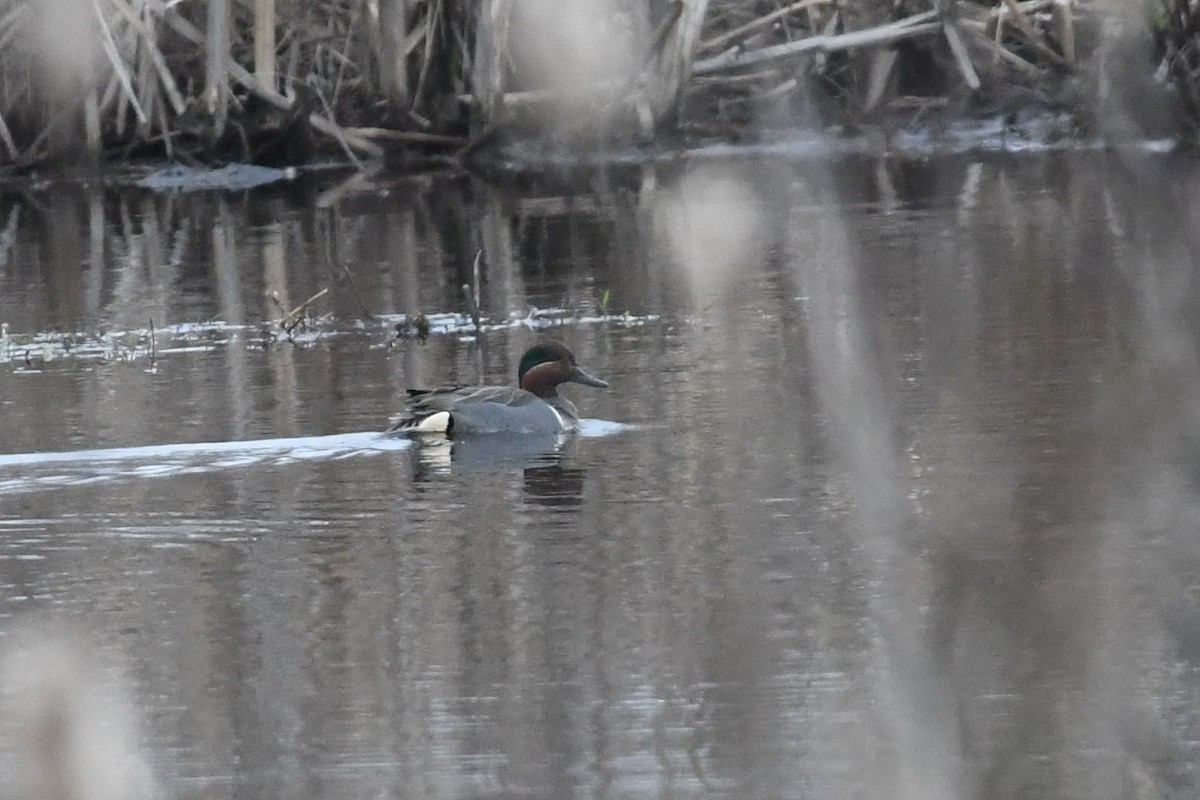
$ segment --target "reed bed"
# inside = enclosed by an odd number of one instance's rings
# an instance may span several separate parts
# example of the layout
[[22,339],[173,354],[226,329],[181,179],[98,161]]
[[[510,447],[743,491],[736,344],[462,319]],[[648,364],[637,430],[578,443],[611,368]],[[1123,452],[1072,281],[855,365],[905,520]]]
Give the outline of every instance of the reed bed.
[[1044,88],[1077,71],[1090,51],[1080,47],[1081,38],[1091,46],[1097,10],[1085,0],[1003,0],[985,3],[950,0],[899,1],[893,4],[815,0],[751,5],[728,0],[713,10],[693,68],[693,95],[721,115],[766,99],[775,105],[788,98],[811,100],[815,91],[830,99],[851,119],[860,120],[883,110],[937,105],[987,89],[995,90],[1018,86]]
[[[389,153],[471,153],[504,136],[649,138],[671,129],[736,136],[782,110],[785,124],[814,113],[855,123],[885,114],[910,114],[1024,88],[1045,95],[1086,69],[1107,12],[1099,0],[473,0],[0,0],[0,165],[12,169],[63,159],[117,160],[145,157],[203,163],[226,160],[295,164],[329,151],[361,165]],[[1175,85],[1200,119],[1200,25],[1190,0],[1146,0],[1162,61],[1157,78]]]
[[187,161],[225,157],[269,163],[302,161],[321,148],[337,149],[353,160],[382,156],[385,143],[417,144],[425,148],[461,146],[464,118],[458,102],[444,102],[466,92],[462,63],[469,63],[464,25],[469,3],[457,0],[10,0],[0,1],[0,157],[10,165],[32,165],[53,157],[129,157],[147,153]]
[[1149,8],[1150,25],[1155,37],[1156,51],[1162,56],[1155,74],[1156,80],[1170,83],[1177,91],[1193,134],[1200,130],[1200,4],[1190,0],[1156,0]]

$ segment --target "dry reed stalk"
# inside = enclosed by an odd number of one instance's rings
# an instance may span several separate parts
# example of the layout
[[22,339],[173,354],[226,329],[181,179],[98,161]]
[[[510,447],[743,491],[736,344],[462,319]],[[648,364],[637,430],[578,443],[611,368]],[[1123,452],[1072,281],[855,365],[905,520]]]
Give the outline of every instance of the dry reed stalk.
[[820,5],[831,5],[835,0],[801,0],[762,16],[756,18],[738,27],[705,41],[701,42],[697,52],[702,53],[720,50],[737,39],[768,25],[777,20],[796,12]]
[[[1050,8],[1055,0],[1017,0],[1016,7],[1024,14],[1034,13],[1039,11],[1043,11]],[[1001,2],[987,13],[992,20],[1004,19],[1012,13],[1010,6],[1006,2]]]
[[777,68],[767,68],[756,72],[752,72],[728,74],[717,73],[695,77],[691,82],[692,86],[703,88],[717,86],[733,87],[744,84],[756,84],[766,80],[776,80],[784,74],[784,70]]
[[1056,31],[1056,35],[1066,60],[1072,63],[1076,62],[1075,34],[1073,0],[1055,0],[1051,10]]
[[378,4],[381,50],[379,59],[381,87],[388,101],[397,109],[408,105],[410,97],[407,63],[407,56],[409,52],[407,22],[407,0],[379,0]]
[[207,0],[207,33],[203,40],[206,51],[206,67],[204,101],[208,113],[213,120],[213,136],[218,139],[224,132],[228,114],[230,59],[230,6],[228,0]]
[[895,48],[888,47],[877,51],[873,55],[868,73],[868,86],[863,105],[864,111],[871,112],[876,108],[882,99],[899,54]]
[[505,59],[508,51],[509,29],[514,0],[482,0],[476,33],[472,77],[473,95],[481,113],[476,117],[490,126],[498,121],[504,102],[504,87]]
[[[340,52],[328,50],[328,55],[338,61],[338,66],[332,92],[331,104],[336,106],[339,101],[345,78],[346,69],[352,64],[351,60]],[[350,45],[357,28],[360,17],[360,11],[357,5],[351,13],[350,21],[343,38],[342,51],[350,53]]]
[[107,115],[111,106],[116,103],[115,126],[117,136],[123,135],[127,124],[129,104],[120,89],[120,82],[118,76],[114,73],[111,77],[102,97],[100,104],[101,113]]
[[10,160],[15,161],[19,158],[20,153],[16,145],[9,127],[4,119],[2,114],[0,114],[0,142],[2,142],[9,156]]
[[444,13],[443,0],[430,0],[430,4],[424,20],[425,35],[424,39],[425,45],[421,68],[411,106],[414,112],[424,104],[427,81],[433,61],[438,23]]
[[[153,89],[156,84],[152,73],[148,69],[147,60],[138,30],[133,25],[124,25],[120,27],[122,35],[120,46],[120,52],[130,55],[132,62],[130,73],[137,100],[144,112],[146,119],[136,125],[137,136],[144,138],[150,130],[154,116],[154,105],[158,95]],[[125,133],[124,125],[117,129],[117,138],[124,138]],[[129,105],[123,101],[121,105]],[[115,20],[113,24],[117,28]]]
[[965,45],[962,40],[957,23],[949,18],[943,22],[943,31],[952,54],[967,86],[973,91],[980,89],[981,83]]
[[895,22],[868,29],[841,34],[822,34],[791,42],[750,51],[738,52],[730,49],[719,55],[696,63],[692,72],[697,75],[702,75],[790,57],[812,51],[831,53],[850,49],[891,44],[903,40],[923,37],[942,30],[943,22],[933,21],[937,16],[937,11],[926,11]]
[[166,108],[165,104],[159,104],[160,120],[160,130],[162,133],[162,140],[166,157],[168,161],[175,161],[175,155],[173,137],[166,114]]
[[265,87],[276,88],[276,46],[275,29],[276,23],[275,0],[255,0],[254,13],[254,74],[257,81]]
[[[337,126],[334,136],[339,145],[340,145],[348,158],[354,165],[357,169],[362,170],[363,165],[354,152],[347,139],[348,134],[346,130]],[[334,112],[323,92],[318,89],[314,89],[315,94],[320,101],[325,112],[329,118],[333,118]]]
[[[374,143],[345,131],[332,121],[314,113],[309,118],[309,122],[315,130],[351,147],[358,152],[373,158],[383,157],[383,150]],[[248,71],[235,63],[229,63],[229,71],[234,80],[241,84],[252,93],[269,104],[282,110],[290,110],[292,101],[276,91],[260,85]],[[204,45],[205,37],[192,25],[174,13],[163,17],[169,27],[182,37],[196,45]],[[160,2],[160,0],[147,0],[147,2]]]
[[148,118],[134,90],[127,66],[119,53],[117,45],[107,21],[96,0],[91,0],[91,5],[99,23],[102,47],[111,64],[118,79],[125,98],[131,105],[140,124],[147,124]]
[[1042,56],[1052,63],[1065,68],[1073,66],[1061,55],[1048,46],[1043,38],[1026,16],[1024,11],[1017,2],[1017,0],[1003,0],[1010,13],[1010,18],[1014,23],[1017,29],[1031,46]]
[[1046,74],[1044,69],[1028,61],[1004,47],[985,34],[968,28],[968,32],[982,48],[993,54],[997,61],[1002,61],[1012,67],[1026,79],[1033,83],[1044,79]]
[[293,38],[288,48],[286,61],[287,65],[282,83],[283,87],[293,87],[297,80],[297,74],[299,69],[300,61],[299,42],[298,38]]
[[138,126],[137,135],[140,139],[144,139],[150,135],[156,115],[156,106],[167,102],[162,99],[163,94],[148,47],[140,35],[137,36],[136,50],[138,54],[138,68],[137,77],[140,90],[139,98],[146,111],[148,122]]
[[93,86],[86,91],[84,99],[84,109],[85,131],[88,155],[94,160],[98,160],[102,151],[102,146],[100,116],[97,93],[97,89]]
[[365,139],[390,141],[414,144],[424,144],[457,147],[461,147],[467,145],[467,140],[462,137],[434,134],[418,131],[405,131],[375,127],[355,127],[342,129]]
[[302,316],[313,303],[328,293],[329,289],[325,287],[294,308],[289,311],[279,300],[277,291],[272,293],[272,298],[284,314],[284,320],[281,320],[281,325],[289,334],[302,320]]
[[[175,114],[182,115],[186,108],[186,104],[162,53],[156,42],[156,34],[154,28],[145,21],[139,13],[132,8],[126,0],[108,0],[117,9],[138,34],[143,48],[159,77],[160,81]],[[146,14],[150,15],[150,6],[148,3],[143,7]]]

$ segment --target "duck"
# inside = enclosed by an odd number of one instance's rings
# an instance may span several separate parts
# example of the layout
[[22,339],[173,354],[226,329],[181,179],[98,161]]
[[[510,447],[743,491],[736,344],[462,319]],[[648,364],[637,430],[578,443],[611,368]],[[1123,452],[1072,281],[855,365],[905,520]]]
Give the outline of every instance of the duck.
[[561,384],[570,382],[598,388],[608,388],[610,383],[592,375],[579,366],[573,353],[561,342],[544,340],[527,349],[520,360],[516,387],[500,386],[460,386],[429,389],[408,389],[408,406],[386,433],[393,434],[443,434],[449,437],[480,434],[556,434],[572,432],[578,428],[579,414],[573,403],[557,391]]

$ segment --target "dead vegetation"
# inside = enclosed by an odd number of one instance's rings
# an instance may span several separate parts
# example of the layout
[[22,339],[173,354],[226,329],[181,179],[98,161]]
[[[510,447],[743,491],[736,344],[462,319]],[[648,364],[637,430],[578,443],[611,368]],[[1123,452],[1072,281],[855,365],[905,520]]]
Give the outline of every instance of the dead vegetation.
[[[358,164],[393,152],[453,153],[508,136],[649,138],[670,129],[733,136],[770,118],[858,122],[892,112],[918,119],[929,110],[1006,96],[1049,98],[1086,68],[1104,18],[1100,0],[532,0],[0,0],[0,164],[17,168],[56,159],[118,160],[142,156],[203,163],[230,159],[268,164],[299,164],[326,150]],[[1173,82],[1200,117],[1196,13],[1188,0],[1146,0],[1163,57],[1159,80]]]
[[1092,29],[1095,10],[1083,0],[1005,0],[995,3],[953,2],[896,2],[888,14],[881,13],[880,4],[801,0],[769,12],[749,16],[739,4],[731,3],[713,17],[694,66],[695,93],[725,111],[732,103],[809,97],[816,88],[835,100],[847,116],[860,119],[884,108],[923,107],[988,89],[1018,86],[1045,88],[1078,69],[1083,52],[1079,46],[1081,27]]
[[1154,78],[1160,82],[1169,82],[1176,90],[1193,132],[1200,127],[1200,5],[1192,0],[1155,0],[1149,9],[1150,24],[1156,40],[1156,51],[1162,56]]

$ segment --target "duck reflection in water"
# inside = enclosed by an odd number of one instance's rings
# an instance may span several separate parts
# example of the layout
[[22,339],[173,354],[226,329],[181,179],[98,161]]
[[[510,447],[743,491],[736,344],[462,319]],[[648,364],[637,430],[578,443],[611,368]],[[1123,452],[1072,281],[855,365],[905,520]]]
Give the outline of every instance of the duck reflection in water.
[[426,434],[414,438],[418,445],[415,451],[417,462],[421,467],[440,473],[478,471],[482,470],[544,467],[558,464],[574,438],[566,434],[497,434],[456,438]]
[[524,489],[525,499],[528,504],[553,508],[577,508],[583,506],[584,469],[565,467],[560,462],[524,469]]
[[414,450],[417,467],[413,478],[420,483],[433,476],[467,472],[522,469],[525,499],[528,504],[558,508],[582,506],[585,470],[564,465],[574,449],[574,438],[563,434],[556,437],[491,435],[457,440],[424,441]]

